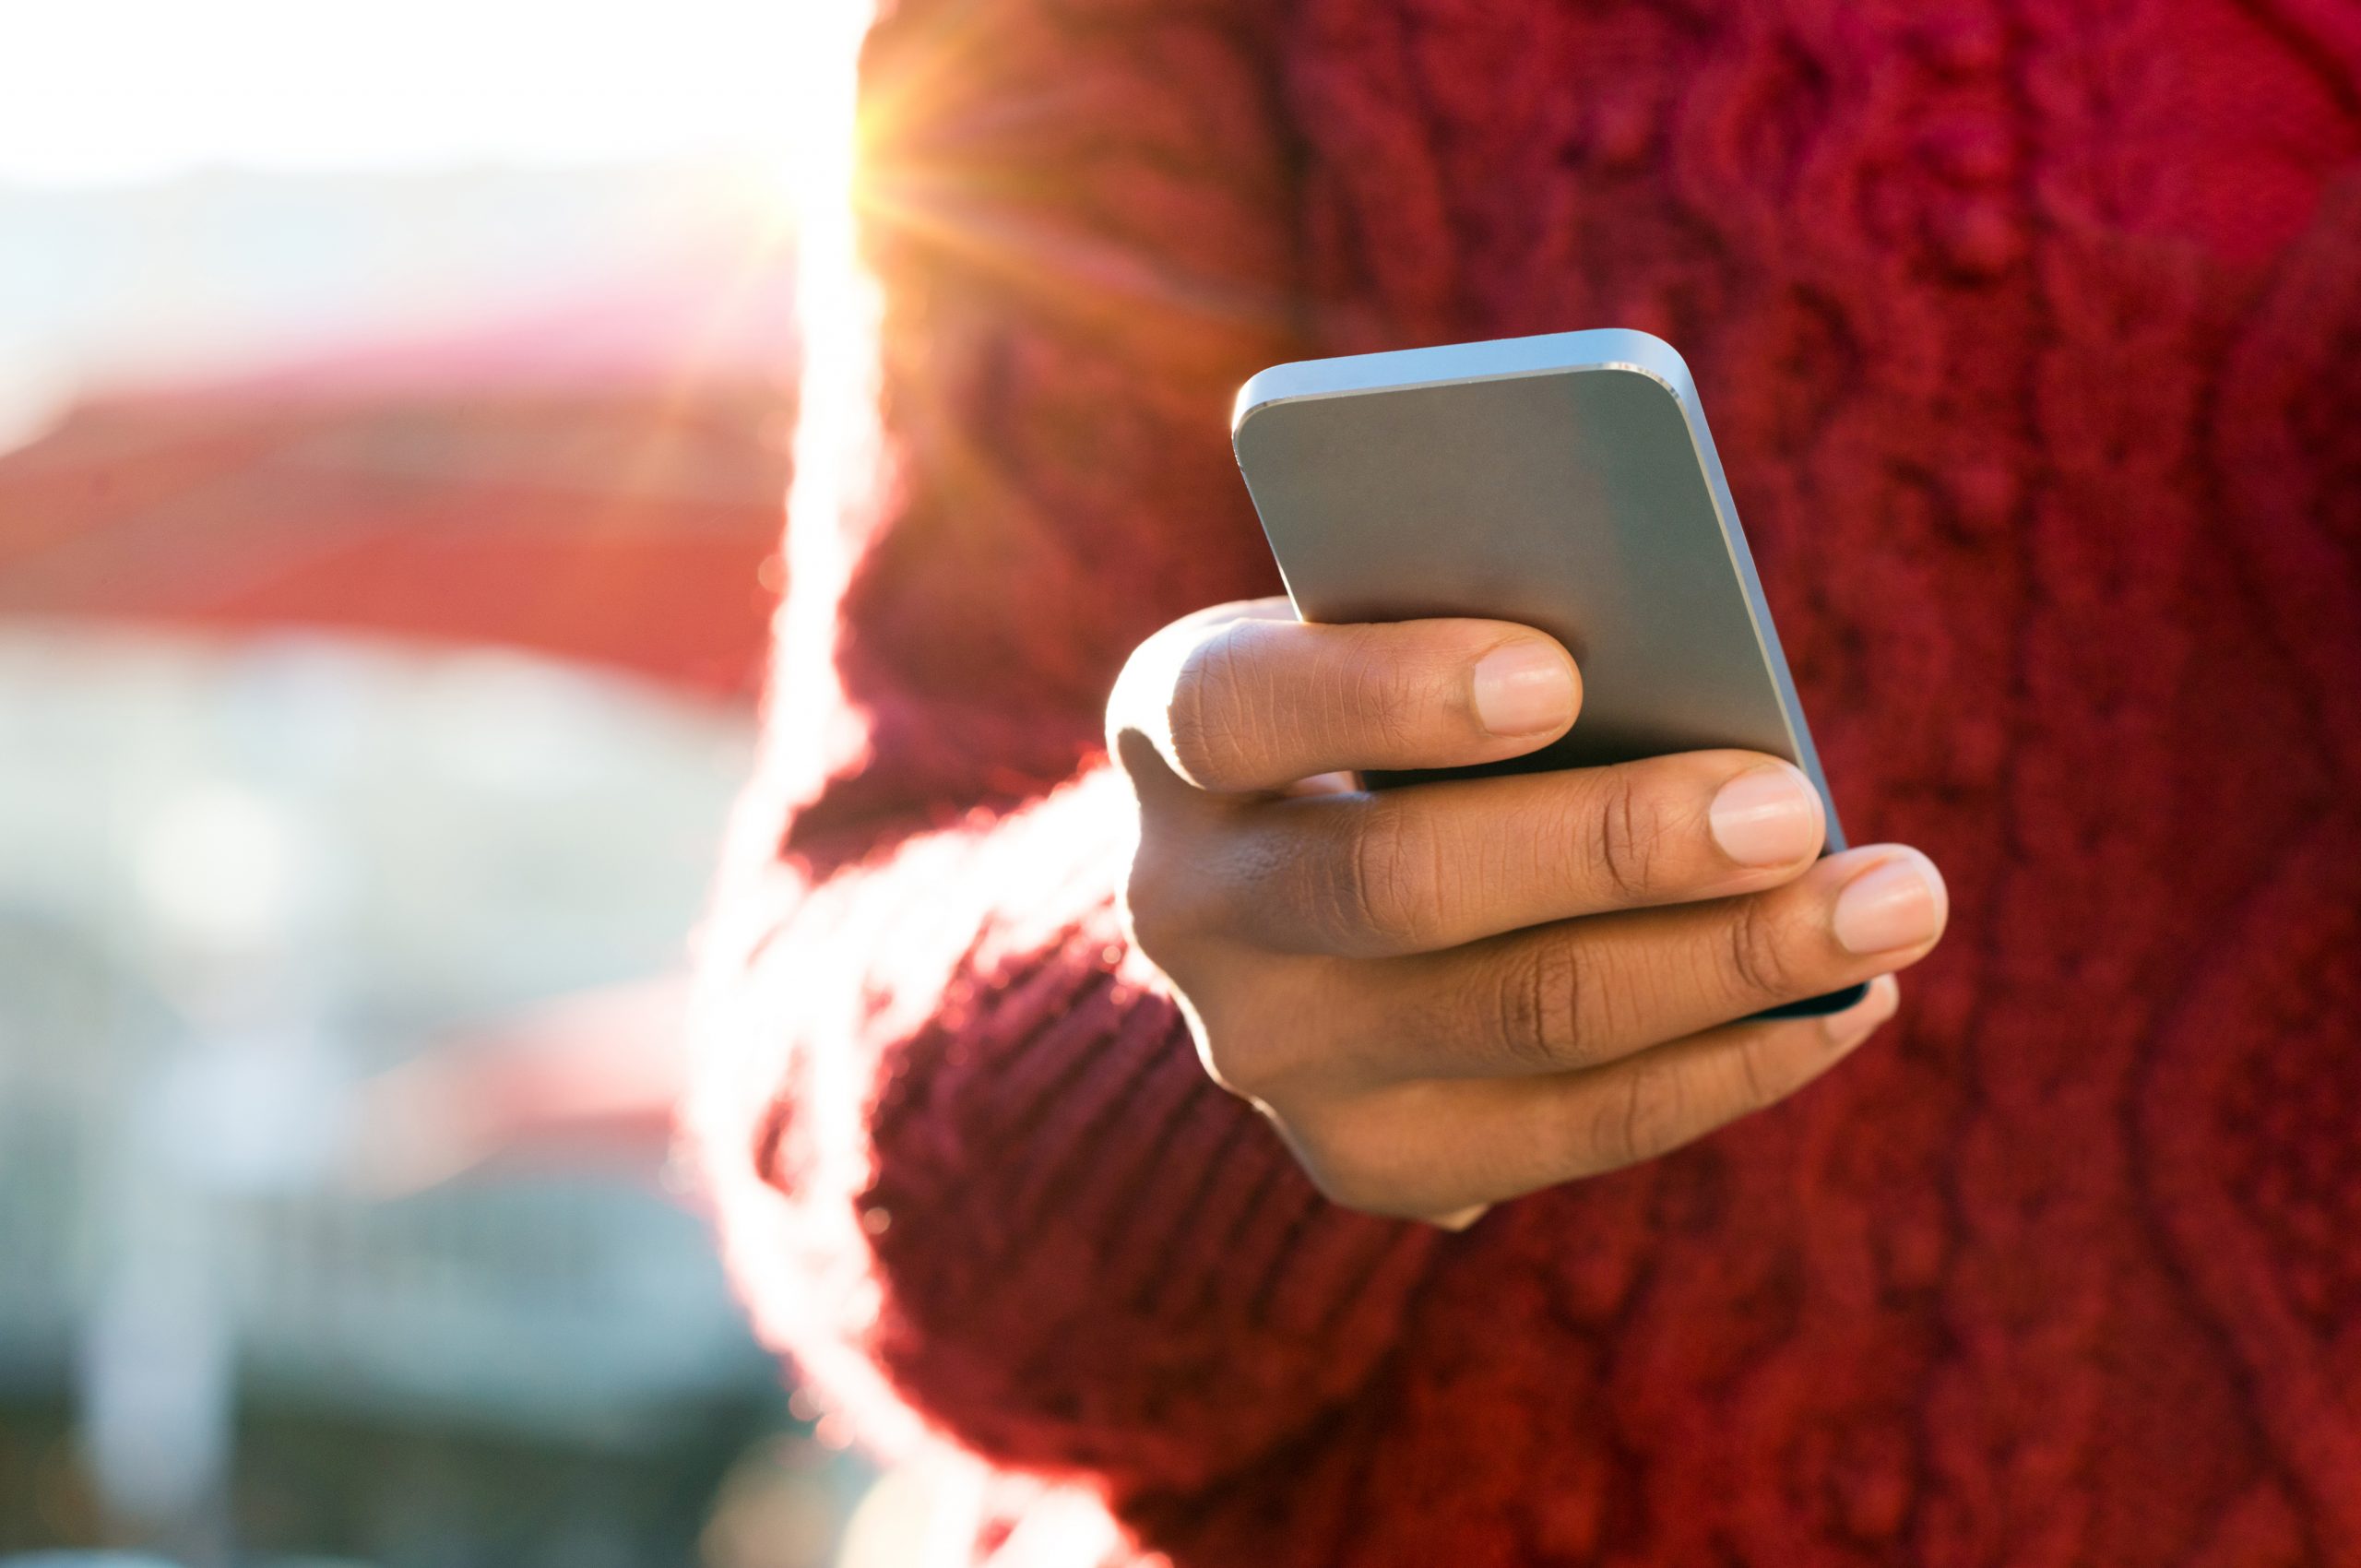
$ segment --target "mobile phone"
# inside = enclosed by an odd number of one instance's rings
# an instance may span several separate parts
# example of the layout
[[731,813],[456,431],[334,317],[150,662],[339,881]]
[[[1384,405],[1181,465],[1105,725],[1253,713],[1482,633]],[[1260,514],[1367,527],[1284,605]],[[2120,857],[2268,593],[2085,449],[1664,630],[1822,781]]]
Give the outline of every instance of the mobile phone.
[[[1299,615],[1335,624],[1463,615],[1515,622],[1549,633],[1571,650],[1583,672],[1583,708],[1569,734],[1539,752],[1473,771],[1500,772],[1608,765],[1684,750],[1739,746],[1795,763],[1823,798],[1831,851],[1845,847],[1840,825],[1689,369],[1668,343],[1637,329],[1602,329],[1287,363],[1260,372],[1240,390],[1232,422],[1238,463]],[[1777,1015],[1831,1013],[1859,1000],[1863,987],[1774,1010]],[[1435,774],[1370,775],[1372,788],[1416,782]]]

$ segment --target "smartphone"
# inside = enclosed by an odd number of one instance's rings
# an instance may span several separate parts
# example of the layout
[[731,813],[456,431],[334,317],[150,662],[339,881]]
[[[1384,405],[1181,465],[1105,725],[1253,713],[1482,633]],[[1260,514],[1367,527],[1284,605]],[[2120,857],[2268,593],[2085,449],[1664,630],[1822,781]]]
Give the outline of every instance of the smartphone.
[[[1787,759],[1809,778],[1826,805],[1829,850],[1845,842],[1688,366],[1667,343],[1641,330],[1602,329],[1287,363],[1260,372],[1240,390],[1232,422],[1236,457],[1298,613],[1308,621],[1345,624],[1458,615],[1516,622],[1549,633],[1572,651],[1583,673],[1583,710],[1568,735],[1539,752],[1465,773],[1602,766],[1685,750],[1738,746]],[[1864,987],[1774,1010],[1816,1015],[1851,1005]],[[1371,775],[1375,789],[1417,781],[1436,774]]]

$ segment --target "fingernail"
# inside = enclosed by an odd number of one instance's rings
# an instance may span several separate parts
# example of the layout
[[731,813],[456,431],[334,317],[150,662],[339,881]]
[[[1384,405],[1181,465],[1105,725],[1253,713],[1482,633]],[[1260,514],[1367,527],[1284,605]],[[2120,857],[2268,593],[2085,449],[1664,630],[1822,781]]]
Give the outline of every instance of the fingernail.
[[1899,987],[1891,976],[1882,976],[1869,982],[1867,995],[1852,1007],[1823,1019],[1824,1029],[1832,1047],[1842,1050],[1858,1044],[1896,1014],[1899,1002]]
[[1933,862],[1916,850],[1904,849],[1893,851],[1848,883],[1840,892],[1833,914],[1833,932],[1841,944],[1855,954],[1870,955],[1917,945],[1937,936],[1947,914],[1947,890]]
[[1713,799],[1709,812],[1711,835],[1725,855],[1740,865],[1764,867],[1801,861],[1818,849],[1821,836],[1821,814],[1817,795],[1800,771],[1784,764],[1754,768],[1726,782]]
[[1520,736],[1549,731],[1565,727],[1573,719],[1576,698],[1575,678],[1568,658],[1548,643],[1526,640],[1509,643],[1487,654],[1474,669],[1473,699],[1478,720],[1488,731],[1497,735]]

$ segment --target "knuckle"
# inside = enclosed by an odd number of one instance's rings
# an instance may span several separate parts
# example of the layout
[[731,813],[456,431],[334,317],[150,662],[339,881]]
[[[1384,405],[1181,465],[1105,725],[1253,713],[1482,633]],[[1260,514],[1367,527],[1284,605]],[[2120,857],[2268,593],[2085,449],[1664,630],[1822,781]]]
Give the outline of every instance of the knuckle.
[[1515,1063],[1549,1072],[1580,1065],[1586,1051],[1585,997],[1588,983],[1583,961],[1572,943],[1544,939],[1530,942],[1501,966],[1494,1002],[1498,1039]]
[[1120,913],[1126,932],[1135,949],[1161,968],[1169,969],[1171,956],[1180,950],[1192,932],[1194,924],[1186,912],[1185,901],[1169,896],[1165,883],[1154,876],[1144,874],[1137,860],[1123,890]]
[[1360,815],[1341,860],[1338,902],[1350,927],[1382,946],[1419,950],[1433,944],[1443,928],[1444,854],[1435,826],[1417,814],[1380,804]]
[[1194,1041],[1201,1064],[1216,1086],[1276,1117],[1274,1101],[1320,1103],[1323,1099],[1322,1063],[1330,1044],[1316,1026],[1310,1029],[1279,1026],[1274,1019],[1301,1016],[1317,1000],[1301,992],[1299,975],[1291,964],[1241,970],[1227,957],[1197,976],[1195,989],[1181,988],[1182,1013]]
[[1783,1098],[1788,1090],[1787,1074],[1782,1072],[1774,1051],[1775,1030],[1755,1029],[1747,1032],[1737,1043],[1734,1053],[1741,1109],[1750,1111],[1766,1107]]
[[1174,832],[1172,826],[1144,823],[1121,890],[1119,911],[1126,931],[1141,952],[1167,971],[1204,936],[1227,923],[1228,899],[1220,880],[1209,873],[1207,862],[1210,858],[1198,836]]
[[1797,993],[1800,968],[1787,944],[1786,930],[1771,912],[1767,901],[1758,897],[1738,900],[1726,928],[1726,963],[1732,979],[1742,994],[1750,999],[1783,997]]
[[1255,745],[1251,685],[1234,636],[1225,633],[1205,639],[1182,660],[1166,707],[1166,724],[1174,763],[1187,778],[1202,787],[1216,788],[1252,778]]
[[1239,1098],[1256,1101],[1278,1083],[1283,1075],[1274,1052],[1268,1049],[1268,1037],[1255,1031],[1212,1028],[1200,1021],[1193,1028],[1200,1060],[1206,1073],[1219,1087]]
[[1161,967],[1159,954],[1169,949],[1178,932],[1171,918],[1172,908],[1155,877],[1144,875],[1140,861],[1136,857],[1121,892],[1117,910],[1125,935],[1134,948]]
[[1398,754],[1416,746],[1424,708],[1422,681],[1393,656],[1374,631],[1364,630],[1353,649],[1345,695],[1347,711],[1366,738],[1388,754]]
[[1405,1156],[1397,1138],[1385,1134],[1383,1114],[1372,1103],[1349,1098],[1320,1098],[1272,1115],[1299,1168],[1325,1199],[1338,1206],[1380,1216],[1412,1217],[1421,1209],[1421,1191],[1428,1182],[1415,1160]]
[[1333,1205],[1365,1213],[1382,1213],[1385,1207],[1383,1186],[1366,1168],[1355,1162],[1316,1158],[1305,1162],[1306,1173],[1322,1194]]
[[1589,1163],[1597,1171],[1632,1165],[1663,1152],[1674,1143],[1688,1097],[1683,1075],[1669,1067],[1637,1064],[1602,1095],[1591,1119]]
[[1651,808],[1631,771],[1617,768],[1606,774],[1607,786],[1603,799],[1597,802],[1595,826],[1596,861],[1608,885],[1618,897],[1628,901],[1643,897],[1654,885],[1664,845],[1659,814]]
[[1372,1156],[1349,1144],[1332,1144],[1319,1147],[1300,1146],[1297,1156],[1310,1180],[1328,1201],[1339,1206],[1374,1215],[1392,1215],[1403,1213],[1405,1188],[1391,1160],[1381,1155]]

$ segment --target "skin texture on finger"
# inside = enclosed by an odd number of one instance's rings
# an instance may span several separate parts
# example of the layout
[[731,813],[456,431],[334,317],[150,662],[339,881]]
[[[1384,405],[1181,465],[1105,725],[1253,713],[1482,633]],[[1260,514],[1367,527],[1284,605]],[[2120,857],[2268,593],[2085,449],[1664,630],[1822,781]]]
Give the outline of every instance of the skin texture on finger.
[[1525,928],[1601,912],[1735,896],[1771,887],[1808,871],[1825,841],[1824,808],[1801,771],[1759,753],[1717,751],[1681,754],[1612,766],[1429,783],[1377,793],[1338,791],[1261,804],[1230,822],[1231,844],[1207,847],[1211,866],[1232,876],[1232,933],[1274,951],[1371,957],[1436,951]]
[[1139,647],[1119,679],[1108,710],[1110,752],[1127,732],[1145,737],[1173,773],[1202,790],[1225,793],[1275,792],[1311,776],[1339,771],[1448,767],[1496,761],[1525,754],[1560,737],[1579,708],[1580,677],[1565,649],[1541,633],[1503,622],[1434,620],[1364,625],[1320,625],[1260,617],[1257,602],[1175,623]]
[[[1295,1067],[1301,1075],[1343,1083],[1542,1075],[1593,1068],[1777,1005],[1833,992],[1915,965],[1939,943],[1948,913],[1947,895],[1933,864],[1913,849],[1871,846],[1828,857],[1784,885],[1738,898],[1608,915],[1522,932],[1442,953],[1344,966],[1331,971],[1329,1004],[1337,1020],[1327,1051]],[[1839,933],[1849,926],[1895,944],[1857,953]],[[1874,921],[1847,920],[1869,894]]]
[[1525,1079],[1438,1081],[1397,1086],[1356,1099],[1323,1117],[1316,1137],[1292,1134],[1299,1156],[1332,1198],[1349,1206],[1462,1229],[1494,1203],[1662,1156],[1795,1093],[1838,1063],[1898,1010],[1899,985],[1886,975],[1853,1008],[1826,1017],[1738,1024],[1707,1031],[1590,1071]]

